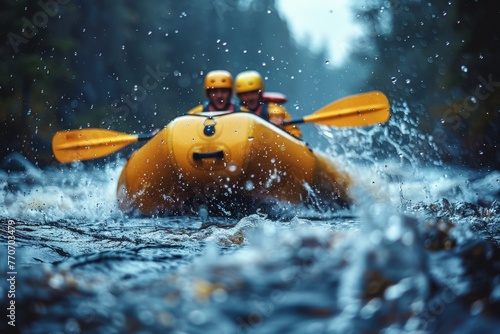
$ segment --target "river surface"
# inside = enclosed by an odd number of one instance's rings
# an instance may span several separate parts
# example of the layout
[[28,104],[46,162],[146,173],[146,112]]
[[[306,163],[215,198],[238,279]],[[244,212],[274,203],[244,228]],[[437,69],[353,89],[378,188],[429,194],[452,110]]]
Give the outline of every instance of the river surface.
[[[419,160],[420,153],[410,145],[428,140],[392,123],[392,127],[376,130],[336,131],[320,128],[322,150],[331,155],[334,162],[346,168],[357,181],[352,191],[356,204],[347,211],[322,213],[300,209],[292,218],[272,219],[260,212],[240,218],[194,216],[190,217],[138,217],[125,215],[116,207],[116,182],[126,160],[119,158],[94,165],[78,163],[39,170],[28,164],[17,171],[0,171],[1,272],[3,276],[0,296],[3,332],[38,333],[438,333],[500,333],[500,171],[473,171],[445,165],[432,158]],[[370,141],[386,142],[384,158]]]

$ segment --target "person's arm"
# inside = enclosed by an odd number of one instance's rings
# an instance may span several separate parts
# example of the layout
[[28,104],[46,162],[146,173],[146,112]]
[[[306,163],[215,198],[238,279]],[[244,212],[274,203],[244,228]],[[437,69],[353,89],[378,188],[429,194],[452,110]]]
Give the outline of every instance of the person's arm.
[[294,124],[282,126],[282,122],[292,119],[286,109],[279,105],[272,103],[270,103],[268,107],[269,119],[270,122],[281,127],[286,131],[292,135],[298,138],[302,138],[302,134],[299,127]]

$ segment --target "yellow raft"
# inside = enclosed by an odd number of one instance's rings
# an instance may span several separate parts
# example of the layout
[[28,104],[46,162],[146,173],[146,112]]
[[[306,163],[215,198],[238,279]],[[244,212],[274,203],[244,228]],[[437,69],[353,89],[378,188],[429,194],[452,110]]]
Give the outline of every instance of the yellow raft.
[[276,206],[283,208],[312,206],[316,209],[327,210],[348,205],[349,201],[347,193],[350,182],[349,177],[335,168],[326,157],[310,149],[305,142],[292,136],[276,126],[250,113],[216,113],[212,112],[177,117],[142,147],[132,154],[121,174],[118,184],[118,198],[120,208],[125,211],[135,210],[144,215],[163,214],[197,214],[201,208],[206,208],[210,214],[225,215],[247,214],[259,210],[267,211]]

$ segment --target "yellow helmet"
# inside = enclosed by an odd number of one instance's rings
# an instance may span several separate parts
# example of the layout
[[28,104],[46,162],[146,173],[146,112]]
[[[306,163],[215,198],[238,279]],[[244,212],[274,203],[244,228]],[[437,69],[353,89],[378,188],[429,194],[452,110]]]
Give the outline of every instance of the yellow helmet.
[[233,80],[232,76],[228,71],[222,70],[215,70],[207,73],[205,77],[204,86],[206,92],[209,89],[220,88],[224,88],[233,89]]
[[259,90],[263,92],[264,88],[263,81],[261,76],[258,72],[254,71],[245,71],[238,74],[236,78],[236,90],[237,94],[252,91]]

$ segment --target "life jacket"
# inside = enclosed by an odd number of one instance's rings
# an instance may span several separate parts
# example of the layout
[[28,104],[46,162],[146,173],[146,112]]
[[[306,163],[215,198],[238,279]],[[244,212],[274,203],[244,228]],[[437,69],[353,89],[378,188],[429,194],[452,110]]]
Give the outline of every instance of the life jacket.
[[268,113],[269,102],[262,102],[264,103],[260,104],[258,108],[254,111],[252,112],[255,114],[266,120],[269,120],[269,111]]
[[[214,108],[214,106],[209,102],[211,101],[207,100],[203,102],[203,110],[201,111],[219,111]],[[233,112],[235,111],[239,111],[239,107],[236,106],[233,102],[229,102],[228,108],[225,110]]]

